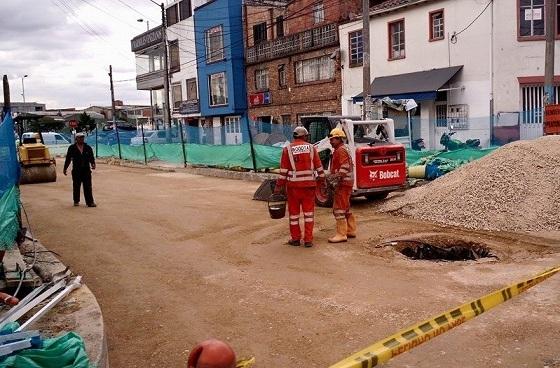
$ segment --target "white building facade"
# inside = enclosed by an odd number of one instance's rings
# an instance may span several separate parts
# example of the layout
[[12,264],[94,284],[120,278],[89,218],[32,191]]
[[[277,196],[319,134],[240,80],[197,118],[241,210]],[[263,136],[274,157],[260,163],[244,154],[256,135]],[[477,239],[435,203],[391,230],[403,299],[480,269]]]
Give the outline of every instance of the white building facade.
[[[443,132],[453,129],[458,139],[479,138],[483,147],[502,138],[512,140],[517,129],[518,138],[532,138],[542,133],[541,115],[544,67],[544,0],[516,0],[491,2],[476,0],[389,0],[370,8],[370,59],[372,87],[371,94],[375,97],[414,98],[420,106],[413,113],[410,133],[412,139],[423,138],[428,148],[440,148],[439,139]],[[343,88],[341,101],[343,115],[359,115],[361,111],[362,73],[363,50],[361,43],[362,19],[339,26]],[[395,115],[397,136],[409,136],[408,123],[404,117]],[[560,57],[557,49],[556,60]]]
[[193,127],[201,127],[201,120],[197,74],[197,62],[195,42],[194,20],[193,16],[195,8],[205,3],[204,0],[182,0],[178,1],[169,1],[166,6],[167,36],[169,48],[170,96],[172,119]]

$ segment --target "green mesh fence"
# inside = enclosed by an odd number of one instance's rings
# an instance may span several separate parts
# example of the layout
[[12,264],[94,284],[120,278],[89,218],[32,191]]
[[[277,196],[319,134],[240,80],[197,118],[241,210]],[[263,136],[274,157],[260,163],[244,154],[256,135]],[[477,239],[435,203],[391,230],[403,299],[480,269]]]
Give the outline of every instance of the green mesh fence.
[[452,151],[419,151],[407,150],[406,157],[407,164],[410,166],[425,164],[428,158],[438,158],[455,161],[470,162],[482,158],[499,147],[491,147],[486,149],[477,149],[469,148]]
[[[230,145],[219,145],[185,144],[185,150],[188,164],[231,168],[236,167],[248,169],[253,169],[253,164],[250,144]],[[182,164],[184,160],[181,143],[170,143],[168,144],[146,144],[146,155],[148,160],[158,160],[178,164]],[[258,145],[254,145],[255,157],[257,169],[276,168],[279,166],[280,156],[282,151],[281,147]],[[123,159],[135,161],[144,161],[144,150],[143,146],[129,146],[121,145],[121,154]],[[100,157],[118,157],[118,146],[112,145],[98,144],[97,155]]]
[[13,186],[5,192],[0,199],[0,250],[8,250],[13,248],[19,226],[18,220],[19,204],[19,189],[15,186]]

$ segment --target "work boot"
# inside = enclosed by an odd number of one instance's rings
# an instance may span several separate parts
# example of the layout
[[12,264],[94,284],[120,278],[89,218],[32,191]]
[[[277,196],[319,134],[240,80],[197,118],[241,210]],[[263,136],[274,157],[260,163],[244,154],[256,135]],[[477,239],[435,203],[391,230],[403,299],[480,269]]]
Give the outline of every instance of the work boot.
[[313,247],[313,243],[311,242],[305,242],[304,245],[304,247],[309,248]]
[[356,220],[353,214],[349,214],[346,218],[347,224],[347,237],[350,238],[356,238]]
[[346,242],[347,240],[347,223],[345,218],[343,219],[337,219],[336,222],[336,233],[334,237],[328,239],[329,244],[330,243],[335,243]]
[[74,202],[74,204],[72,204],[76,207],[79,206],[79,202]]
[[288,241],[288,245],[295,246],[300,246],[301,244],[300,240],[291,239]]
[[89,203],[91,204],[87,204],[87,207],[96,207],[98,206],[94,203]]

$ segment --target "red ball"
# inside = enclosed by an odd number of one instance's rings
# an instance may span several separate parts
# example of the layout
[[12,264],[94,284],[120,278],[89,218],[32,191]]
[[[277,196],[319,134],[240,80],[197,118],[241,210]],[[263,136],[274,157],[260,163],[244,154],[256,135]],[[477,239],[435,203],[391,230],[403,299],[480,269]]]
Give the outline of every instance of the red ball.
[[216,339],[210,339],[202,342],[195,346],[191,352],[188,359],[188,368],[235,368],[236,364],[236,357],[232,348],[226,343]]

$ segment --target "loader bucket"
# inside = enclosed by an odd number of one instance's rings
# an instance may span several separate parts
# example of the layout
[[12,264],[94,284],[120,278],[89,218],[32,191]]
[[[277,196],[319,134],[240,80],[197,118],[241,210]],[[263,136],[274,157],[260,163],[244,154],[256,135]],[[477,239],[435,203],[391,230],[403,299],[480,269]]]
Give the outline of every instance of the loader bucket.
[[272,194],[273,194],[276,183],[276,179],[265,179],[255,193],[254,192],[253,200],[266,201],[268,201]]

